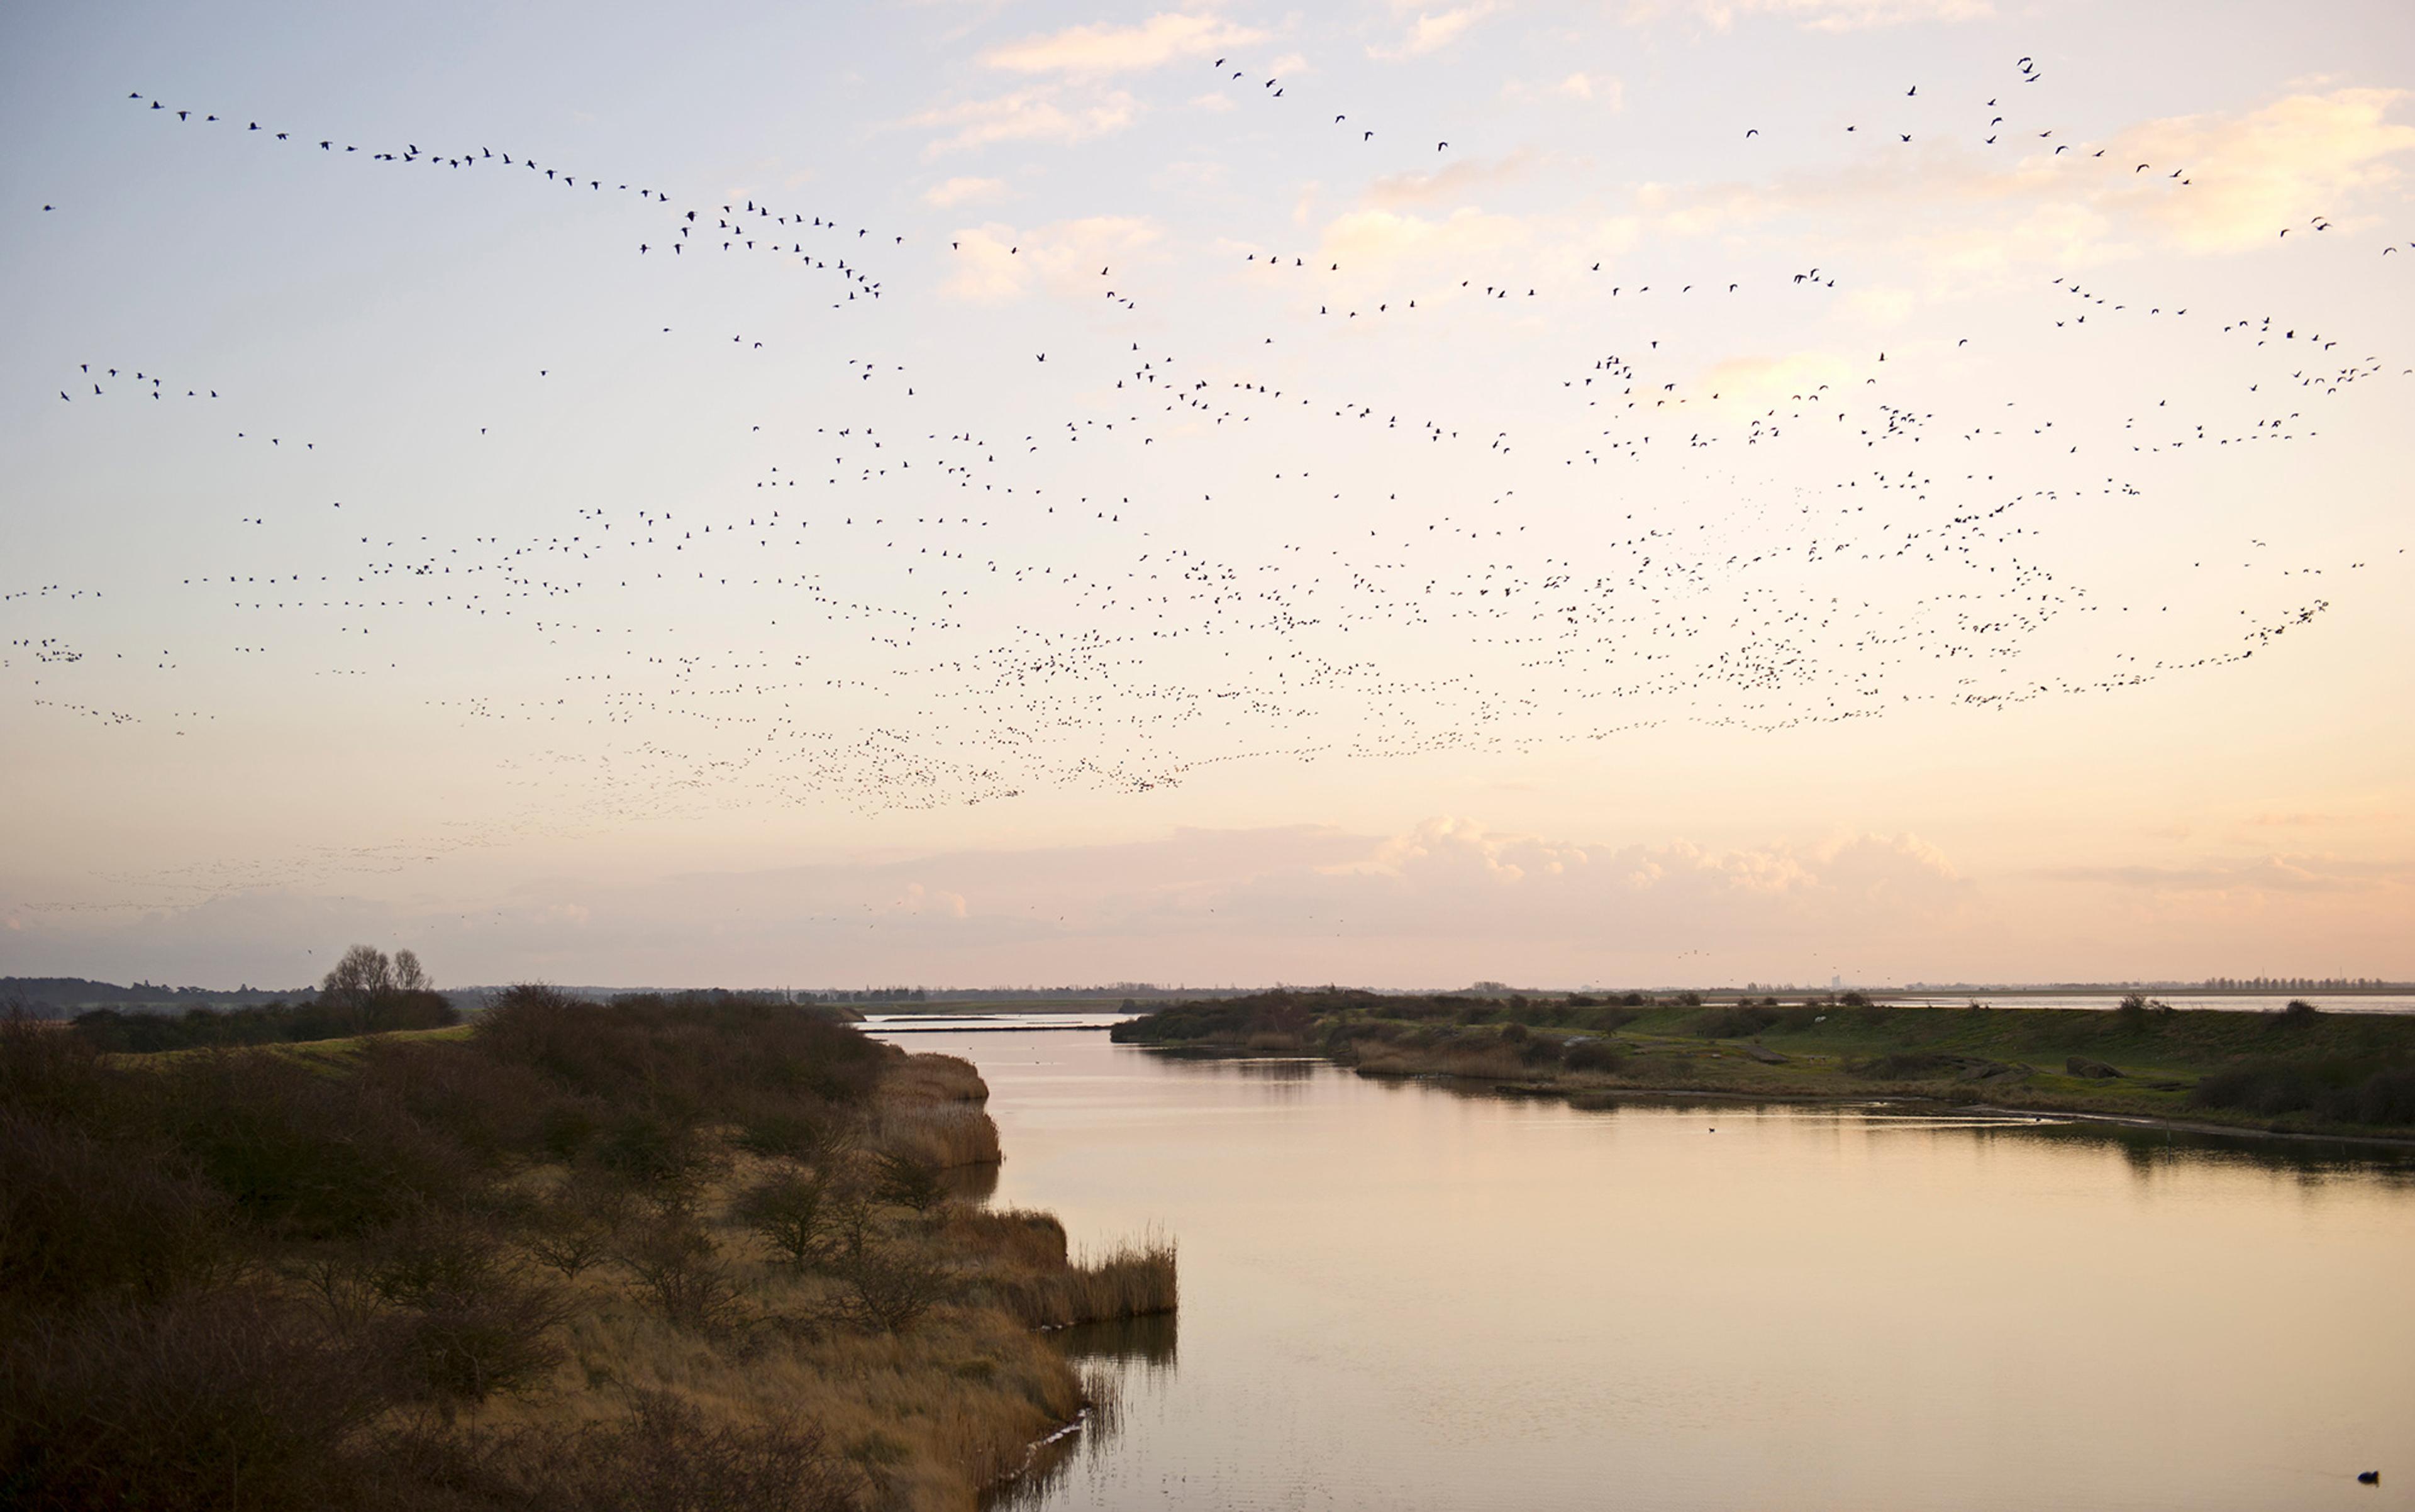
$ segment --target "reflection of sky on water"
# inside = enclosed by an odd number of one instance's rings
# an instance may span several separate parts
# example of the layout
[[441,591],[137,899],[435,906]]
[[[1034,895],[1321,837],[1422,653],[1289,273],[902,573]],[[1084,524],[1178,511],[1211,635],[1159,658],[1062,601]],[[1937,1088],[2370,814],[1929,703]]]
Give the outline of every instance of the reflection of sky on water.
[[1010,1505],[1050,1508],[1374,1506],[1423,1509],[1739,1506],[2203,1507],[2402,1506],[2415,1474],[2367,1493],[2348,1477],[2392,1452],[2415,1408],[2415,1310],[2403,1306],[2405,1256],[2415,1251],[2415,1164],[2401,1155],[2126,1129],[1721,1100],[1633,1100],[1603,1111],[1365,1078],[1312,1060],[1171,1056],[1082,1035],[933,1037],[927,1047],[970,1056],[989,1079],[1007,1152],[996,1202],[1052,1208],[1093,1249],[1154,1225],[1181,1243],[1180,1354],[1129,1341],[1080,1346],[1113,1411],[1059,1446]]

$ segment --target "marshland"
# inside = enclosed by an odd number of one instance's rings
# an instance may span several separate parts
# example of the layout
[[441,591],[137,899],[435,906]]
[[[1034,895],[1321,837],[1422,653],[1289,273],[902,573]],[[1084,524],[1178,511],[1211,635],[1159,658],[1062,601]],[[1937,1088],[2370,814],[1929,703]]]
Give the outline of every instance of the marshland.
[[[1084,1420],[1095,1404],[1078,1359],[1048,1338],[1067,1325],[1171,1311],[1177,1292],[1173,1244],[1154,1236],[1085,1254],[1050,1213],[980,1202],[1002,1154],[979,1072],[954,1056],[908,1054],[799,1006],[729,993],[630,996],[604,1004],[531,987],[507,993],[472,1021],[258,1047],[124,1053],[122,1024],[0,1024],[0,1498],[14,1507],[489,1508],[625,1506],[756,1509],[957,1508],[1028,1467],[1034,1444]],[[368,1025],[452,1015],[409,988],[347,994],[332,986],[307,1012]]]
[[2278,1134],[2415,1141],[2415,1015],[2327,1012],[2297,999],[2268,1012],[2173,1009],[2143,994],[2126,995],[2111,1010],[1995,1007],[1976,1000],[1959,1008],[1894,1005],[1857,993],[1706,1002],[1700,995],[1430,996],[1288,990],[1164,1008],[1116,1027],[1115,1038],[1133,1044],[1210,1046],[1258,1054],[1319,1054],[1371,1077],[1440,1077],[1598,1103],[1630,1095],[1670,1093],[1774,1100],[1853,1100],[2190,1123]]

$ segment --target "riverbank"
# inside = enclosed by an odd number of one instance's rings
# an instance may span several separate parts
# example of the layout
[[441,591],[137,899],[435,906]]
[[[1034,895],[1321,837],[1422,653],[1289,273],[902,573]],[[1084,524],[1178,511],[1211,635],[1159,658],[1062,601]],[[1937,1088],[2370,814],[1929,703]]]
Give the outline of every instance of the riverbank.
[[1041,1330],[1173,1308],[1174,1250],[1158,1243],[1080,1259],[1047,1213],[989,1210],[955,1197],[1001,1158],[982,1077],[963,1059],[908,1054],[780,1006],[654,998],[599,1005],[528,991],[507,996],[470,1028],[262,1050],[102,1058],[76,1036],[21,1024],[0,1030],[0,1482],[12,1505],[523,1509],[678,1503],[762,1512],[965,1509],[1088,1405],[1080,1374]]
[[1286,993],[1171,1007],[1112,1031],[1118,1042],[1321,1055],[1371,1077],[1449,1077],[1578,1100],[1649,1094],[1736,1096],[1772,1100],[1882,1100],[1956,1109],[2194,1126],[2205,1130],[2415,1144],[2415,1018],[2293,1010],[2269,1014],[2167,1010],[2142,998],[2119,1010],[1904,1007],[1845,998],[1709,1004],[1675,999],[1410,997],[1339,992]]

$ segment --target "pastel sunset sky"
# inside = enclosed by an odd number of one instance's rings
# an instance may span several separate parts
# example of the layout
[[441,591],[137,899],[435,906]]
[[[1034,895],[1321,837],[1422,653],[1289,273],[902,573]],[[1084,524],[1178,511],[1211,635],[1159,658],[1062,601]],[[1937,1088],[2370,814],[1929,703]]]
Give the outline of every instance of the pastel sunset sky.
[[0,25],[0,972],[292,986],[353,940],[415,948],[442,982],[785,985],[1327,981],[1404,987],[2415,974],[2415,7],[2377,0],[2278,5],[1939,0],[1131,6],[930,0],[900,5],[16,7]]

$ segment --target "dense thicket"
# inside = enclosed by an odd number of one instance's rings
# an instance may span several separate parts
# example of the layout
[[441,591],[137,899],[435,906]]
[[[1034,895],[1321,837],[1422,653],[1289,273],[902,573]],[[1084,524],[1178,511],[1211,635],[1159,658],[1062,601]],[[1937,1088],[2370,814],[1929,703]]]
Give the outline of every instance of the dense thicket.
[[76,1015],[73,1030],[104,1054],[141,1054],[209,1047],[227,1047],[321,1040],[368,1033],[448,1026],[461,1019],[442,994],[424,991],[389,993],[367,1001],[348,1001],[332,996],[223,1010],[195,1006],[176,1014],[98,1009]]
[[[800,1422],[708,1420],[674,1400],[623,1391],[624,1417],[562,1430],[526,1427],[468,1439],[450,1430],[457,1409],[532,1389],[559,1366],[572,1280],[601,1265],[700,1331],[745,1326],[763,1338],[912,1322],[937,1296],[886,1239],[877,1193],[822,1165],[828,1220],[812,1255],[844,1270],[859,1306],[785,1320],[748,1314],[696,1205],[701,1182],[726,1156],[706,1130],[734,1123],[780,1150],[841,1149],[867,1127],[884,1065],[902,1056],[808,1010],[712,996],[630,998],[604,1007],[532,987],[506,993],[459,1042],[368,1041],[342,1067],[255,1050],[105,1061],[98,1034],[19,1019],[0,1024],[0,1504],[14,1507],[444,1507],[704,1506],[752,1509],[855,1506],[868,1483],[862,1468]],[[516,1174],[554,1173],[532,1190]]]

